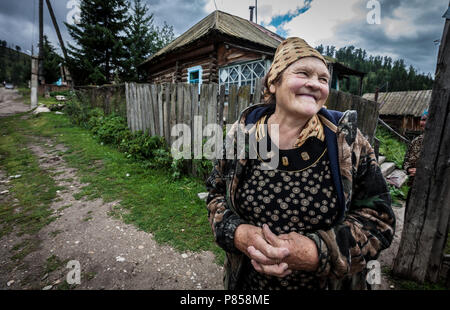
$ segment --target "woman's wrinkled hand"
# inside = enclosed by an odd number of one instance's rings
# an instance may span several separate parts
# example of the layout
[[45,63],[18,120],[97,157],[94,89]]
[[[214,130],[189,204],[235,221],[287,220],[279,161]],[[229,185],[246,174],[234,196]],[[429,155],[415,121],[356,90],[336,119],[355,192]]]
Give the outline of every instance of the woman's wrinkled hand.
[[[273,233],[267,225],[263,225],[263,229],[262,229],[264,238],[270,245],[276,248],[287,248],[290,254],[282,260],[282,263],[286,263],[288,266],[288,270],[296,270],[313,271],[317,270],[319,261],[317,247],[314,241],[307,237],[294,232],[277,236]],[[260,267],[264,269],[264,266]]]
[[271,245],[265,238],[262,229],[256,226],[244,224],[241,224],[236,230],[234,239],[235,245],[238,249],[249,257],[253,266],[258,272],[273,276],[282,277],[289,275],[292,271],[288,269],[288,264],[282,261],[291,254],[288,249],[282,246],[280,247]]

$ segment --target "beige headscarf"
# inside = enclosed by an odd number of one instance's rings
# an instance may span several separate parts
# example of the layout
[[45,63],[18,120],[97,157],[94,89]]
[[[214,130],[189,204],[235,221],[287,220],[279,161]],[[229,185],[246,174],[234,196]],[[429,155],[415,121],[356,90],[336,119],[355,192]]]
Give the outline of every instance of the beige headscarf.
[[327,63],[324,57],[316,50],[310,46],[307,42],[300,38],[296,37],[291,37],[282,42],[278,47],[275,54],[273,63],[272,64],[267,75],[265,83],[266,83],[265,96],[270,96],[269,88],[271,84],[275,81],[282,72],[293,63],[302,58],[307,57],[315,57],[321,60],[327,67]]

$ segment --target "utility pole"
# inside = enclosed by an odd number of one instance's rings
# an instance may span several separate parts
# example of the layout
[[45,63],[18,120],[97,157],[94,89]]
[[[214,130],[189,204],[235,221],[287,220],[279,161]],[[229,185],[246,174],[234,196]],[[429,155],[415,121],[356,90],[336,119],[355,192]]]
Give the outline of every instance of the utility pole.
[[32,58],[31,65],[32,65],[31,72],[32,73],[31,78],[31,109],[37,108],[38,104],[38,76],[39,58],[32,54]]
[[54,13],[50,0],[46,0],[46,3],[52,20],[55,30],[57,34],[58,39],[63,53],[65,61],[67,62],[68,57],[67,56],[67,50],[66,50],[64,42],[62,38],[58,24],[56,19]]
[[44,31],[43,20],[43,0],[39,0],[39,66],[38,73],[39,77],[38,78],[40,82],[41,85],[45,84],[44,71],[43,65],[44,55],[44,47],[43,36]]

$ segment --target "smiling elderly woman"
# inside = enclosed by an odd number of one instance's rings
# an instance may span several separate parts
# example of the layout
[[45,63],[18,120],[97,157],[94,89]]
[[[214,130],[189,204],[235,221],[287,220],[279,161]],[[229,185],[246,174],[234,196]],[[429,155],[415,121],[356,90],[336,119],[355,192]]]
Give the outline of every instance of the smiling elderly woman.
[[[226,289],[366,289],[366,263],[377,258],[380,252],[390,246],[394,235],[395,217],[391,208],[390,195],[371,146],[356,127],[356,111],[348,111],[343,113],[323,108],[329,93],[329,74],[324,57],[300,38],[288,38],[278,47],[273,63],[265,80],[265,104],[255,105],[245,109],[228,134],[235,142],[239,134],[246,136],[245,159],[239,158],[236,151],[234,160],[217,160],[211,174],[206,183],[209,193],[207,200],[208,216],[216,241],[226,252],[224,285]],[[270,151],[281,159],[275,168],[266,169],[264,157],[249,158],[249,149],[253,140],[260,150],[263,139],[269,140]]]

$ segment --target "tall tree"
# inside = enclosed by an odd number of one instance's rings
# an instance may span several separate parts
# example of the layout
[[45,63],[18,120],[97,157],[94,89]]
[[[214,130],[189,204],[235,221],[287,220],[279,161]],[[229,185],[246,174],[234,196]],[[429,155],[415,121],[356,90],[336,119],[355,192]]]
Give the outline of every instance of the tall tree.
[[[316,48],[326,55],[334,57],[340,62],[352,68],[366,73],[363,83],[363,89],[365,93],[374,92],[377,87],[384,87],[381,91],[397,91],[416,90],[431,89],[433,84],[433,80],[430,74],[426,75],[420,73],[411,65],[408,70],[403,59],[393,61],[392,57],[384,56],[378,56],[368,55],[366,51],[359,48],[357,49],[353,46],[347,46],[336,50],[334,46],[329,46],[323,47],[322,45]],[[340,90],[359,95],[359,78],[350,76],[348,82],[340,84]]]
[[66,23],[69,33],[75,42],[76,46],[69,44],[69,55],[70,53],[69,65],[71,72],[77,84],[104,84],[112,81],[115,75],[122,76],[124,72],[124,66],[126,55],[126,50],[124,44],[124,31],[129,19],[127,15],[128,5],[127,0],[81,0],[80,5],[80,24],[72,25]]
[[174,36],[172,27],[164,23],[163,27],[160,28],[154,25],[154,15],[150,13],[147,4],[140,0],[134,0],[132,8],[132,13],[130,17],[130,24],[126,27],[127,39],[126,43],[128,50],[129,56],[127,64],[128,72],[126,75],[127,80],[136,81],[145,80],[145,72],[138,72],[138,65],[144,61],[148,57],[155,53],[173,40]]
[[43,67],[44,65],[44,75],[46,83],[50,84],[56,82],[60,77],[60,66],[63,61],[62,57],[57,54],[55,48],[48,39],[48,37],[44,35],[43,42],[44,53],[45,57]]

